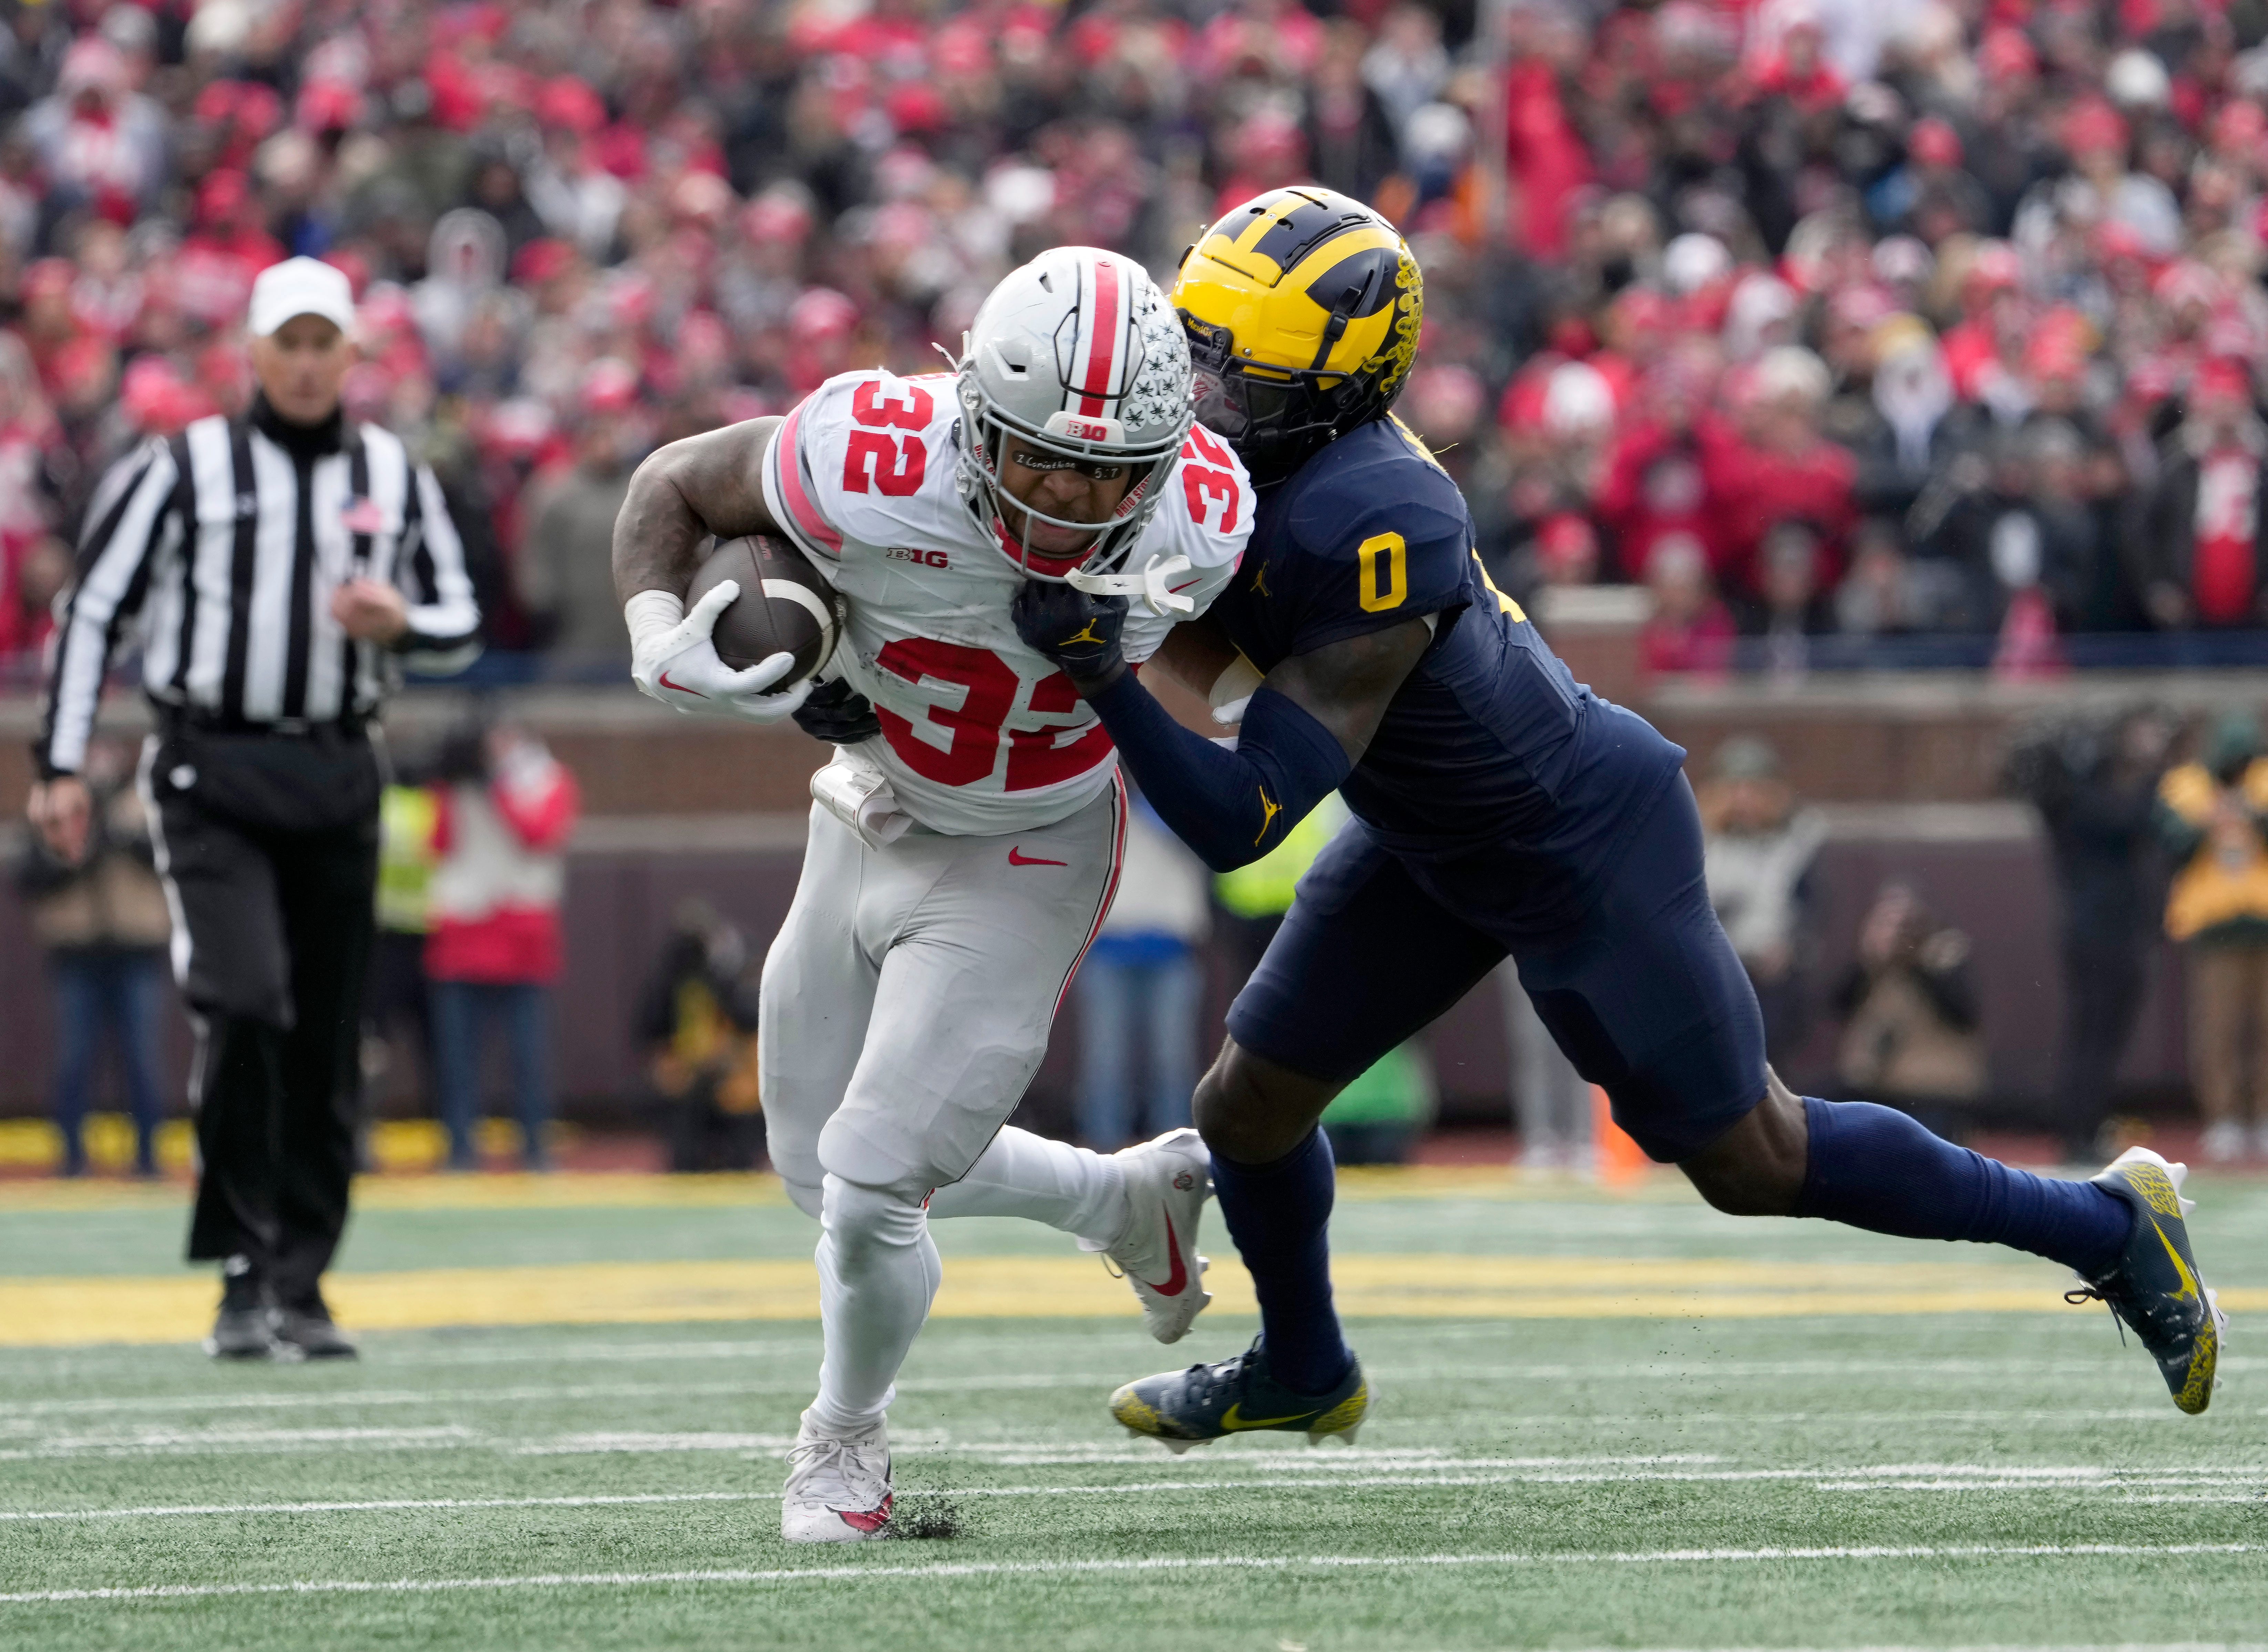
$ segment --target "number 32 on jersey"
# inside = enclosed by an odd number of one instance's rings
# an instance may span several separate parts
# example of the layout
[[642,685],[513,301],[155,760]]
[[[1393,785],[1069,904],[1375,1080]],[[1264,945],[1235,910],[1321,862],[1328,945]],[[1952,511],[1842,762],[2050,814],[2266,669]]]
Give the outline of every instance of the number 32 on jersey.
[[[852,398],[852,417],[859,427],[847,433],[842,483],[845,491],[905,498],[917,493],[925,477],[927,453],[920,434],[929,424],[935,411],[932,393],[919,385],[901,380],[903,400],[886,396],[878,380],[860,384]],[[913,432],[902,438],[887,432],[897,430]]]
[[[1077,722],[1011,730],[1005,724],[1018,713],[1024,678],[992,651],[919,637],[892,640],[876,656],[880,667],[915,685],[942,684],[962,690],[958,705],[932,704],[919,730],[911,719],[885,707],[876,707],[885,738],[909,769],[942,785],[966,786],[991,778],[1004,738],[1008,749],[1002,788],[1010,793],[1039,789],[1072,779],[1108,758],[1114,747],[1099,721],[1064,743]],[[1178,474],[1190,520],[1225,535],[1233,533],[1247,506],[1228,450],[1201,427],[1192,429]],[[864,450],[855,431],[845,466],[845,487],[865,491],[868,476],[885,494],[903,491],[889,467],[901,463],[895,441],[883,437]],[[861,425],[923,429],[932,412],[926,390],[907,384],[911,407],[883,401],[872,387],[861,387],[852,411]],[[1035,717],[1071,718],[1081,704],[1067,677],[1058,671],[1035,681],[1021,712]],[[922,445],[911,438],[905,440],[917,487],[923,463]]]

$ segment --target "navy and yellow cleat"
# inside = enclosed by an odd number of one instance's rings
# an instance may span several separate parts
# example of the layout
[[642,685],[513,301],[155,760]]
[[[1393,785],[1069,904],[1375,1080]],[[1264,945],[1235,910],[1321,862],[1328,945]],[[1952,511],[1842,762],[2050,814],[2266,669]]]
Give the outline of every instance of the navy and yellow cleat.
[[1370,1395],[1359,1361],[1335,1389],[1322,1396],[1301,1395],[1278,1383],[1269,1373],[1262,1341],[1256,1339],[1244,1353],[1226,1361],[1156,1375],[1124,1385],[1113,1395],[1109,1406],[1115,1419],[1136,1434],[1155,1439],[1176,1455],[1230,1434],[1263,1430],[1306,1433],[1311,1445],[1333,1437],[1352,1445],[1366,1415]]
[[2194,1205],[2179,1195],[2188,1169],[2139,1147],[2130,1148],[2091,1180],[2135,1209],[2136,1220],[2123,1251],[2111,1270],[2066,1294],[2071,1301],[2103,1300],[2124,1325],[2132,1328],[2158,1364],[2177,1407],[2188,1414],[2202,1413],[2210,1403],[2226,1318],[2218,1307],[2215,1293],[2203,1287],[2183,1217]]

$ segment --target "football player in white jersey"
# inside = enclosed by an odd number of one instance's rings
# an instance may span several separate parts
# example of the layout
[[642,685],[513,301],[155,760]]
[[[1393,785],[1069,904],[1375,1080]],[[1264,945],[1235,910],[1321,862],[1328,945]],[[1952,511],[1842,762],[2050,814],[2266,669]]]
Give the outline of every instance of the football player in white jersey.
[[[616,524],[613,556],[641,690],[684,712],[798,722],[838,747],[818,776],[799,889],[763,970],[760,1074],[772,1156],[798,1206],[818,1219],[824,1351],[818,1398],[804,1415],[783,1505],[782,1535],[798,1541],[857,1540],[884,1530],[892,1493],[883,1414],[941,1277],[928,1220],[958,1214],[1021,1214],[1068,1231],[1127,1275],[1159,1339],[1176,1340],[1205,1302],[1195,1243],[1209,1162],[1193,1130],[1105,1157],[1004,1125],[1043,1056],[1054,1013],[1116,889],[1126,803],[1110,739],[1057,667],[1019,640],[1010,606],[1027,581],[1064,581],[1131,598],[1122,644],[1131,661],[1152,655],[1174,621],[1203,612],[1233,573],[1251,527],[1250,482],[1231,450],[1192,423],[1188,346],[1177,319],[1139,265],[1112,253],[1078,247],[1052,250],[1004,279],[980,310],[951,372],[905,378],[874,370],[830,379],[784,418],[753,421],[669,445],[641,466]],[[703,540],[757,532],[792,541],[843,599],[844,629],[823,681],[770,692],[791,670],[785,653],[737,672],[718,659],[710,631],[738,587],[722,583],[687,614],[681,603]]]

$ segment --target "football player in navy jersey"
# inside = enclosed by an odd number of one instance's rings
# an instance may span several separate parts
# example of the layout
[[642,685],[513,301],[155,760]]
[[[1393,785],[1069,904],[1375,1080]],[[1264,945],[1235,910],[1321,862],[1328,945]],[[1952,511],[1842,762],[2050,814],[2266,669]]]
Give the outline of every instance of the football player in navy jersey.
[[1263,1333],[1237,1358],[1131,1382],[1112,1398],[1116,1418],[1175,1449],[1255,1427],[1351,1437],[1365,1418],[1368,1391],[1331,1306],[1326,1235],[1334,1169],[1317,1117],[1342,1086],[1452,1006],[1508,955],[1552,1036],[1653,1159],[1677,1163],[1712,1206],[1734,1214],[1818,1216],[1904,1236],[1999,1242],[2065,1263],[2143,1339],[2183,1412],[2203,1411],[2213,1387],[2220,1316],[2198,1279],[2177,1189],[2183,1169],[2134,1148],[2088,1183],[2029,1176],[1948,1144],[1889,1108],[1796,1097],[1766,1067],[1756,1000],[1706,898],[1699,818],[1675,744],[1575,681],[1475,556],[1472,522],[1457,487],[1390,410],[1415,358],[1423,311],[1420,270],[1395,229],[1354,200],[1305,186],[1272,191],[1228,213],[1186,254],[1172,296],[1193,345],[1200,423],[1237,450],[1258,486],[1256,527],[1240,572],[1207,615],[1171,632],[1160,660],[1219,706],[1245,701],[1233,749],[1181,728],[1125,667],[1116,643],[1126,579],[1027,585],[1015,599],[1018,630],[1094,706],[1159,815],[1216,870],[1256,859],[1334,788],[1354,816],[1310,870],[1276,940],[1230,1011],[1226,1044],[1194,1097],[1221,1212],[1257,1288]]

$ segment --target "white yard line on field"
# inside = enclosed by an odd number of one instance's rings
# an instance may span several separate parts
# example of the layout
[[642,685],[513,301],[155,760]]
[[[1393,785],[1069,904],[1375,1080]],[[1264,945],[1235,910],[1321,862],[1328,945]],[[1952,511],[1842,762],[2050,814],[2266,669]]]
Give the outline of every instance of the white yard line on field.
[[1891,1560],[1966,1560],[2117,1557],[2143,1559],[2251,1554],[2268,1552],[2268,1544],[2191,1543],[1866,1546],[1366,1556],[1258,1557],[1248,1555],[1045,1561],[816,1566],[790,1568],[556,1574],[449,1579],[308,1580],[265,1583],[195,1583],[0,1592],[0,1605],[237,1597],[647,1587],[697,1584],[755,1584],[997,1576],[1054,1577],[1231,1569],[1241,1572],[1491,1567],[1722,1565]]
[[[694,1383],[649,1383],[431,1390],[338,1389],[326,1391],[274,1391],[207,1396],[97,1397],[28,1401],[12,1405],[0,1422],[0,1430],[8,1430],[15,1418],[44,1415],[129,1414],[134,1412],[436,1405],[534,1404],[594,1399],[684,1397],[713,1398],[807,1392],[813,1382],[804,1375],[792,1380]],[[1086,1372],[1067,1374],[1023,1373],[951,1378],[909,1378],[895,1384],[901,1391],[963,1392],[1108,1384],[1120,1379],[1117,1373]]]
[[[1658,1481],[1689,1482],[1808,1480],[1822,1490],[2080,1490],[2117,1493],[2144,1486],[2226,1486],[2228,1476],[2259,1476],[2261,1469],[2200,1470],[2189,1476],[2165,1474],[2120,1479],[2112,1470],[2095,1468],[1992,1469],[1977,1466],[1972,1478],[1929,1480],[1820,1480],[1821,1476],[1889,1473],[1895,1471],[1863,1469],[1776,1469],[1668,1473],[1638,1467],[1620,1474],[1510,1471],[1475,1472],[1460,1462],[1438,1466],[1463,1472],[1424,1472],[1425,1464],[1410,1464],[1398,1471],[1282,1476],[1285,1464],[1263,1461],[1249,1465],[1278,1471],[1228,1479],[1136,1481],[1102,1484],[900,1487],[905,1496],[984,1497],[1165,1495],[1262,1490],[1364,1487],[1410,1489]],[[71,1509],[0,1511],[0,1522],[56,1522],[215,1516],[233,1516],[589,1508],[600,1508],[777,1501],[773,1491],[692,1491],[519,1497],[453,1497],[226,1504],[156,1505]],[[2253,1501],[2268,1493],[2215,1492],[2180,1497],[2136,1494],[2120,1501]],[[1208,1466],[1234,1467],[1232,1458]]]
[[253,1429],[236,1431],[138,1430],[129,1435],[62,1437],[28,1448],[0,1449],[0,1460],[18,1461],[91,1456],[127,1456],[166,1454],[287,1453],[327,1450],[339,1447],[394,1446],[458,1448],[479,1437],[473,1430],[456,1425],[400,1428]]
[[2229,1493],[2138,1493],[2122,1497],[2114,1501],[2135,1503],[2201,1503],[2268,1505],[2268,1486],[2255,1491]]
[[[1495,1420],[1506,1427],[1602,1428],[1618,1433],[1670,1421],[1685,1427],[1697,1425],[1796,1424],[1910,1425],[1916,1422],[1990,1425],[2020,1422],[2057,1423],[2165,1422],[2194,1426],[2190,1417],[2167,1404],[2112,1409],[2047,1408],[1972,1408],[1936,1410],[1794,1412],[1684,1412],[1671,1407],[1644,1413],[1588,1414],[1544,1412],[1499,1414]],[[2268,1416],[2268,1407],[2238,1408],[2225,1403],[2214,1408],[2213,1415]]]
[[438,1498],[235,1504],[165,1505],[70,1510],[0,1511],[0,1522],[83,1521],[179,1516],[242,1516],[335,1513],[366,1513],[560,1508],[593,1508],[766,1501],[779,1501],[780,1493],[715,1491],[676,1493],[574,1495],[511,1498]]
[[[0,1422],[0,1435],[23,1432],[23,1420],[43,1416],[129,1415],[144,1413],[472,1405],[521,1405],[618,1398],[721,1398],[804,1393],[812,1384],[807,1375],[735,1382],[597,1383],[452,1390],[355,1389],[271,1390],[207,1395],[92,1396],[20,1401],[11,1405]],[[950,1393],[1108,1385],[1123,1376],[1123,1370],[906,1378],[897,1384],[900,1391]],[[1401,1387],[1419,1381],[1592,1379],[1601,1374],[1572,1368],[1535,1368],[1400,1369],[1384,1366],[1376,1374]],[[2109,1412],[2043,1411],[2026,1414],[2116,1420],[2160,1413],[2162,1407]],[[1965,1412],[1927,1413],[1934,1416],[2002,1418],[2014,1413]],[[1520,1422],[1594,1420],[1591,1419],[1531,1416],[1508,1420]],[[2123,1381],[2128,1373],[2123,1366],[2102,1375]],[[1793,1420],[1788,1413],[1773,1412],[1774,1420]],[[1839,1411],[1834,1417],[1856,1417],[1863,1414]]]
[[[1495,1363],[1399,1365],[1390,1349],[1409,1330],[1395,1321],[1380,1321],[1361,1327],[1365,1344],[1378,1346],[1385,1357],[1367,1362],[1375,1374],[1401,1380],[1636,1381],[1699,1377],[1771,1381],[1803,1376],[1876,1378],[2022,1375],[2038,1377],[2115,1377],[2123,1368],[2117,1361],[2071,1355],[2036,1359],[1945,1357],[1911,1360],[1819,1357],[1778,1360],[1708,1359],[1631,1363],[1604,1354],[1595,1364],[1576,1360]],[[815,1326],[806,1337],[779,1326],[761,1338],[616,1342],[591,1338],[561,1340],[505,1339],[493,1346],[419,1347],[431,1332],[377,1332],[370,1336],[388,1368],[458,1368],[809,1358],[818,1347]],[[1427,1324],[1425,1339],[1470,1341],[1501,1337],[1521,1343],[1533,1341],[1533,1328],[1522,1322]],[[988,1349],[1028,1346],[1064,1351],[1077,1333],[1066,1329],[986,1338]],[[39,1365],[53,1361],[53,1350],[0,1349],[0,1366]],[[2224,1373],[2268,1368],[2268,1356],[2224,1353],[2220,1365]],[[68,1357],[81,1362],[86,1351],[70,1350]],[[1138,1350],[1138,1339],[1128,1338],[1128,1347]],[[91,1409],[111,1402],[87,1401]]]

